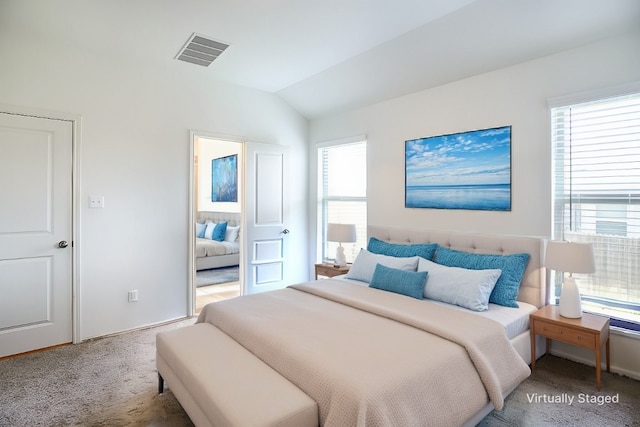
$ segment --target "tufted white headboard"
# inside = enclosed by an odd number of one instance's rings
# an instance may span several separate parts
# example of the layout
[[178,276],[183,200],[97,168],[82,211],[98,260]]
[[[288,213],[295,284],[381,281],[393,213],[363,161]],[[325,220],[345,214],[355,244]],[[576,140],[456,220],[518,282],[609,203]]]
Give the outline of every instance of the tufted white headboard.
[[543,264],[546,239],[539,237],[515,236],[430,230],[397,228],[385,226],[368,225],[368,236],[387,242],[404,244],[425,243],[436,243],[451,249],[475,253],[498,254],[528,253],[531,257],[524,273],[518,296],[518,300],[540,307],[548,304],[548,274]]
[[241,213],[224,212],[198,211],[197,222],[201,223],[205,223],[207,220],[211,220],[212,222],[217,223],[226,221],[230,226],[235,226],[240,225],[241,217]]

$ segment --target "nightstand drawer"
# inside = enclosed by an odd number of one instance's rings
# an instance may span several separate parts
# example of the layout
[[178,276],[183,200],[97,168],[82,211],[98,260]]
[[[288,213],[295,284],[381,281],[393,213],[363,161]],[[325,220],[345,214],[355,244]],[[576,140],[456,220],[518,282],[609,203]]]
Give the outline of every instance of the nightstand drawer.
[[336,271],[336,268],[327,266],[320,266],[316,267],[316,274],[318,275],[330,277],[334,276],[341,273]]
[[535,321],[535,332],[546,337],[582,347],[592,349],[600,343],[596,343],[596,336],[590,333],[552,324],[542,321]]

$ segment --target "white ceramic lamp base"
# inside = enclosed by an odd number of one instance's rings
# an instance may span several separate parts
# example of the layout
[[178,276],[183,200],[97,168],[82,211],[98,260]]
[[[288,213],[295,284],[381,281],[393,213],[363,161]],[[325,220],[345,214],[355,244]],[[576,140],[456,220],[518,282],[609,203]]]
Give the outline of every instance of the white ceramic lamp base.
[[564,279],[559,304],[559,312],[561,316],[569,318],[582,318],[581,298],[579,290],[573,277],[569,276]]
[[342,267],[346,267],[346,258],[345,254],[344,249],[340,244],[336,250],[336,254],[335,265]]

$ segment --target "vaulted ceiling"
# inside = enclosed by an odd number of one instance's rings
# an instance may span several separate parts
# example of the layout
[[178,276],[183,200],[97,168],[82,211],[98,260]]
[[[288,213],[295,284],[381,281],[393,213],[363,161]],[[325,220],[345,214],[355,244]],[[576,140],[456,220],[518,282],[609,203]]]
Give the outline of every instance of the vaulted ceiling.
[[[411,93],[551,54],[640,28],[640,0],[200,0],[0,0],[0,37],[17,37],[28,34],[45,42],[66,44],[163,67],[174,67],[176,74],[192,72],[196,66],[209,78],[275,93],[309,119]],[[174,60],[175,56],[194,32],[230,45],[208,68]]]

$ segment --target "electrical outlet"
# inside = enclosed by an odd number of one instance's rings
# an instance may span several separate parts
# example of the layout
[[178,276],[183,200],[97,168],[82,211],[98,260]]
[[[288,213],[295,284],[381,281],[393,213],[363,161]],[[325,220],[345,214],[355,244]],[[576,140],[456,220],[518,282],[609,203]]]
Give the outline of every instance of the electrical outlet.
[[89,196],[89,207],[92,208],[104,208],[105,200],[104,201],[104,196]]
[[128,301],[129,303],[138,301],[138,290],[132,290],[128,292]]

